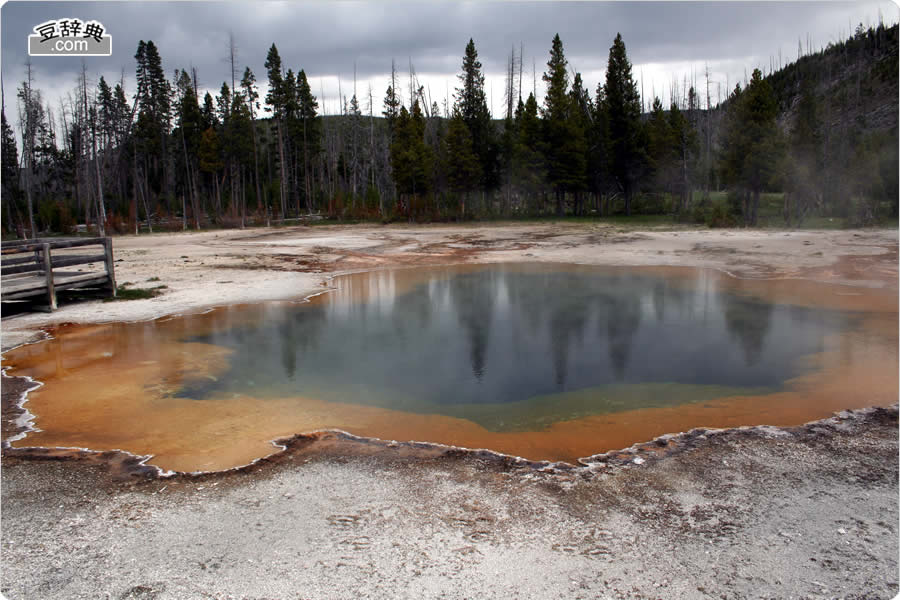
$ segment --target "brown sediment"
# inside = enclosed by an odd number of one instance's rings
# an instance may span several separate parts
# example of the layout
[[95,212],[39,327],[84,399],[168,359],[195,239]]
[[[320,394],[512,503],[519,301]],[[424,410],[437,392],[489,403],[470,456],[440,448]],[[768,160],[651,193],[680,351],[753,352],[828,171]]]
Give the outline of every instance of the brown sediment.
[[[226,307],[203,314],[130,325],[65,326],[54,330],[54,339],[7,353],[15,373],[26,373],[45,385],[29,394],[28,405],[39,430],[11,443],[15,455],[64,456],[67,452],[45,450],[55,447],[127,452],[164,470],[188,472],[233,469],[280,451],[276,439],[312,440],[308,451],[323,450],[344,434],[320,434],[295,437],[297,433],[339,429],[354,435],[390,440],[431,442],[459,448],[481,448],[534,461],[544,460],[569,462],[671,433],[702,427],[725,428],[752,425],[795,426],[846,409],[892,404],[897,400],[896,295],[888,290],[854,288],[804,281],[736,279],[710,270],[647,268],[651,271],[687,278],[702,277],[731,291],[793,304],[858,311],[862,316],[860,329],[839,334],[827,341],[828,351],[805,358],[812,372],[787,383],[785,391],[761,396],[723,398],[706,402],[597,415],[554,424],[542,431],[492,432],[468,420],[439,415],[409,413],[375,407],[328,402],[314,398],[257,398],[245,395],[201,401],[172,396],[189,379],[214,378],[227,368],[228,350],[213,345],[181,342],[174,335],[154,348],[146,348],[141,339],[142,328],[162,328],[181,335],[201,335],[216,325],[236,325],[253,316],[241,307]],[[333,295],[317,297],[313,302],[364,302],[386,291],[397,294],[429,276],[413,268],[343,277]],[[479,267],[448,267],[448,273]],[[103,454],[72,450],[100,458]],[[568,265],[569,269],[598,269]],[[9,439],[5,418],[4,440]]]
[[809,268],[802,271],[802,276],[823,281],[837,280],[854,281],[878,281],[896,290],[898,283],[898,244],[876,245],[875,247],[884,249],[885,253],[872,255],[846,255],[838,256],[833,264],[822,267]]
[[420,244],[414,238],[392,237],[383,239],[381,244],[358,249],[324,246],[313,246],[307,254],[277,253],[252,257],[234,255],[242,261],[228,267],[243,269],[250,268],[272,270],[299,270],[319,273],[344,272],[364,269],[369,270],[387,266],[394,267],[432,266],[452,264],[464,264],[479,258],[486,253],[502,251],[522,251],[533,247],[534,243],[513,238],[484,238],[478,233],[450,234],[443,240]]
[[[476,460],[483,466],[500,471],[517,471],[523,473],[538,473],[569,478],[573,475],[584,477],[611,473],[613,469],[633,466],[674,456],[714,442],[725,443],[739,439],[757,437],[782,441],[824,439],[834,435],[851,435],[865,428],[876,426],[898,427],[898,404],[889,406],[840,411],[826,418],[793,426],[778,427],[767,425],[716,428],[702,427],[679,433],[664,434],[648,441],[582,458],[572,464],[564,462],[536,461],[484,449],[472,449],[427,442],[398,442],[354,435],[341,431],[324,431],[293,435],[273,440],[282,450],[254,460],[248,464],[225,470],[193,472],[167,472],[146,464],[148,458],[117,450],[100,452],[76,448],[11,448],[5,444],[3,448],[4,462],[8,465],[19,460],[71,461],[103,465],[112,481],[137,481],[164,477],[177,486],[180,481],[211,478],[218,480],[268,471],[284,463],[297,464],[319,459],[346,460],[372,458],[391,461]],[[25,379],[4,377],[4,398],[14,395],[10,387],[24,389],[28,383]]]

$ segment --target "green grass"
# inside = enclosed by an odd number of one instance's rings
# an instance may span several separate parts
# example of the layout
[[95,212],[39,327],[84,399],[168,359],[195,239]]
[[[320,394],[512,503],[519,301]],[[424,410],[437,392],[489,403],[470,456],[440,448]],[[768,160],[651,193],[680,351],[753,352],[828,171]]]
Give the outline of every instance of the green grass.
[[[838,230],[848,227],[847,220],[841,217],[829,217],[812,215],[805,218],[799,225],[794,222],[789,226],[785,223],[783,214],[784,204],[784,193],[762,193],[760,197],[757,219],[757,229],[790,229],[813,230]],[[710,198],[711,204],[728,202],[727,192],[720,192],[710,191]],[[740,218],[736,216],[737,222],[741,222]]]
[[162,293],[160,290],[168,288],[165,284],[151,288],[137,288],[131,289],[127,286],[133,285],[129,282],[125,282],[116,289],[116,297],[106,298],[102,301],[107,302],[131,300],[146,299],[157,297]]

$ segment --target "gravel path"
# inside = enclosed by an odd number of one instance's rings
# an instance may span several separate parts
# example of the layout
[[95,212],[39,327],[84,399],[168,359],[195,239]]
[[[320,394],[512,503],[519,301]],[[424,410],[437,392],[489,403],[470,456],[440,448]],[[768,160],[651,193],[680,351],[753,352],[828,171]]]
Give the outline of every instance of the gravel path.
[[[376,446],[348,440],[298,444],[290,451],[241,471],[195,477],[147,478],[119,455],[24,457],[3,449],[0,590],[9,599],[364,598],[893,598],[898,592],[898,408],[856,412],[796,429],[755,428],[681,436],[662,458],[652,443],[575,471],[551,472],[471,453]],[[640,232],[607,226],[552,224],[527,225],[296,228],[266,232],[213,232],[116,238],[117,278],[137,285],[157,276],[168,291],[158,299],[112,303],[72,302],[53,314],[23,314],[2,320],[2,349],[38,338],[40,328],[55,323],[148,319],[218,304],[298,297],[321,288],[329,275],[384,266],[521,260],[641,265],[678,265],[717,268],[745,277],[796,278],[897,290],[897,230],[851,232],[713,231],[677,227]],[[20,383],[3,379],[3,437],[15,434]]]
[[324,453],[292,452],[279,461],[224,476],[121,481],[107,466],[86,461],[23,461],[7,456],[2,473],[2,592],[9,598],[270,598],[892,598],[898,591],[898,472],[897,407],[854,413],[852,417],[800,428],[736,430],[696,438],[679,451],[663,458],[612,460],[588,473],[545,473],[468,455],[416,457],[398,449],[352,456],[347,448]]

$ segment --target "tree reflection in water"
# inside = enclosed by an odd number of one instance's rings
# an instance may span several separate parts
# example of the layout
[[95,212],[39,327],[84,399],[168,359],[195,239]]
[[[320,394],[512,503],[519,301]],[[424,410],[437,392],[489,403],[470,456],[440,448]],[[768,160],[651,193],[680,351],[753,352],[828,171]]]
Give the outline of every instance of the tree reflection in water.
[[462,269],[446,268],[412,275],[389,271],[354,276],[335,292],[307,305],[278,304],[260,308],[259,318],[221,326],[193,339],[231,348],[230,370],[214,381],[190,382],[179,394],[196,399],[231,393],[309,396],[423,412],[459,413],[453,406],[518,402],[534,397],[619,384],[633,385],[659,383],[777,388],[799,372],[794,358],[820,350],[824,336],[846,326],[847,313],[763,302],[747,294],[739,284],[724,288],[714,276],[672,277],[634,270],[501,265]]

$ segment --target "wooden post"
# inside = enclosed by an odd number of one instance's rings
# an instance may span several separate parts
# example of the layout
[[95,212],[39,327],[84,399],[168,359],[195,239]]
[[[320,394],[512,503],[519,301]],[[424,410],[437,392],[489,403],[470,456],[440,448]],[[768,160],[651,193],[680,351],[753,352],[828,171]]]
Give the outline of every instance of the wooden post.
[[106,267],[110,288],[112,293],[112,297],[116,297],[117,288],[115,279],[112,241],[110,237],[104,237],[103,242],[106,259]]
[[54,285],[50,251],[50,243],[42,243],[43,263],[45,274],[49,307],[51,311],[57,310],[57,302]]

